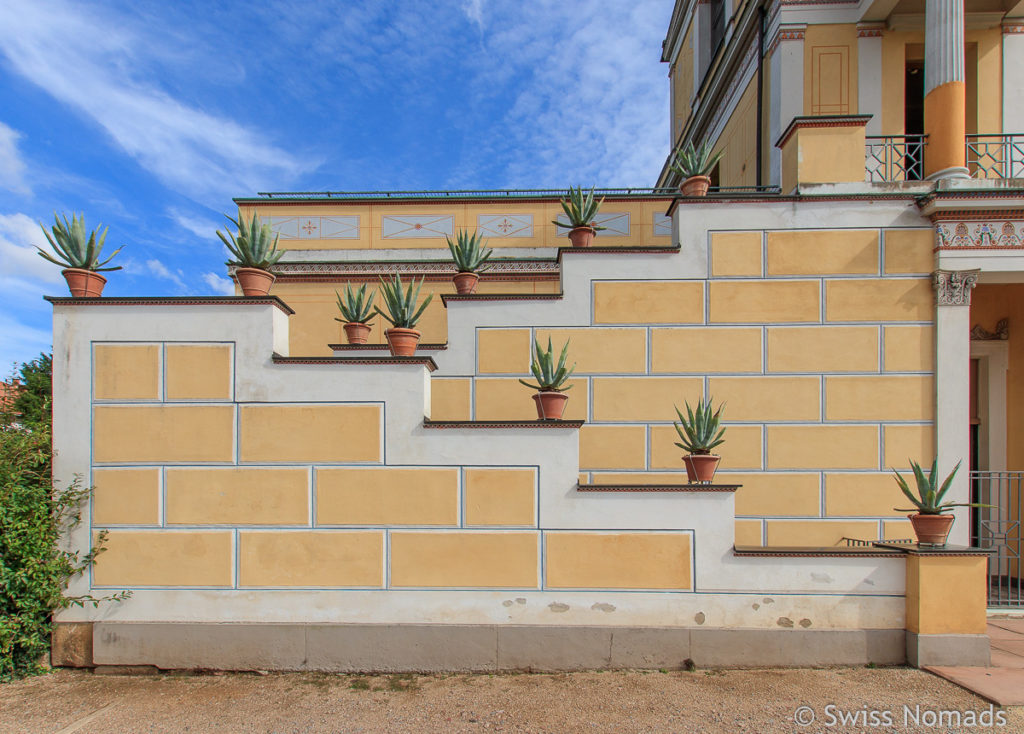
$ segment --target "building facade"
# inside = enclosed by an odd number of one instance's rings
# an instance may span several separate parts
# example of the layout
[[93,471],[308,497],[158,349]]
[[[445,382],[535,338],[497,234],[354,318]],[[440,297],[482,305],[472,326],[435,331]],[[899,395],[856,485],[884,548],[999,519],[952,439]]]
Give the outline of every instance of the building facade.
[[[568,248],[554,224],[560,192],[266,194],[237,200],[240,213],[269,221],[286,250],[271,297],[54,299],[56,482],[82,475],[96,488],[86,522],[68,538],[80,550],[104,530],[107,549],[73,591],[133,590],[125,603],[61,612],[56,659],[72,663],[87,639],[90,664],[341,670],[623,667],[854,663],[988,663],[985,612],[988,603],[1019,604],[1020,502],[1019,378],[1013,330],[1024,280],[1024,200],[1013,170],[1013,136],[990,167],[970,158],[971,133],[958,122],[975,104],[978,129],[990,133],[990,110],[1013,107],[990,72],[967,74],[967,58],[982,66],[1011,48],[1007,8],[993,28],[974,28],[978,13],[939,2],[937,16],[890,3],[702,4],[678,1],[665,45],[673,93],[673,146],[710,139],[725,150],[711,197],[681,197],[667,167],[652,190],[606,190],[595,248]],[[396,272],[423,279],[435,297],[422,323],[423,343],[414,359],[389,356],[378,317],[368,346],[343,345],[334,291]],[[958,510],[950,548],[934,552],[899,543],[913,538],[891,470],[936,458],[944,475],[962,460],[950,497],[962,503],[999,495],[995,510]],[[676,408],[703,398],[726,403],[722,466],[713,485],[688,485],[673,424]],[[576,368],[565,422],[539,423],[527,387],[531,344],[548,338],[569,345]],[[462,228],[480,230],[497,253],[475,296],[455,296],[446,238]],[[889,126],[893,78],[904,94],[921,43],[924,62],[919,164],[911,159],[909,133]],[[878,155],[903,175],[875,180]],[[761,108],[752,125],[750,91],[760,78]],[[874,134],[905,137],[875,154]],[[993,562],[969,546],[998,546]]]

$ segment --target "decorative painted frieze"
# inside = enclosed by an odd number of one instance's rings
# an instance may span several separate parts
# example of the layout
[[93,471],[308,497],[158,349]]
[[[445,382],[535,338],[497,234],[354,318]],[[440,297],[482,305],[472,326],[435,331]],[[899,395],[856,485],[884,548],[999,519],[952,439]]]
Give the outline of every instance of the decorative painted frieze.
[[933,274],[933,287],[936,292],[936,303],[940,306],[970,306],[970,291],[977,285],[979,270],[966,270],[960,271],[936,270]]
[[975,248],[1004,249],[1024,248],[1024,221],[1009,220],[967,221],[936,221],[936,248],[943,249]]
[[[602,236],[629,236],[630,232],[630,214],[627,212],[601,212],[596,215],[594,219],[594,225],[605,228],[601,233]],[[558,221],[568,224],[568,219],[564,214],[558,215]]]
[[477,228],[484,237],[501,238],[529,238],[534,236],[533,214],[513,214],[477,215]]
[[442,238],[454,235],[454,217],[450,215],[383,215],[381,229],[382,239],[409,239]]
[[279,216],[264,217],[263,221],[271,226],[272,231],[278,234],[282,240],[297,239],[359,239],[359,215],[345,215],[343,216],[293,216],[289,217]]
[[656,213],[653,216],[653,236],[671,236],[672,232],[672,218],[666,214]]

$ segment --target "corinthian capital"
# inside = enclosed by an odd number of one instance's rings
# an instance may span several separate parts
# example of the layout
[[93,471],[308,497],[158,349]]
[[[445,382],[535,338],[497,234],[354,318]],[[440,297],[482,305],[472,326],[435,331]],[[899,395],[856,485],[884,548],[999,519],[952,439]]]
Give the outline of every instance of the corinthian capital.
[[976,286],[980,270],[957,271],[943,270],[937,270],[933,273],[932,280],[933,287],[936,292],[936,303],[940,306],[970,306],[970,291]]

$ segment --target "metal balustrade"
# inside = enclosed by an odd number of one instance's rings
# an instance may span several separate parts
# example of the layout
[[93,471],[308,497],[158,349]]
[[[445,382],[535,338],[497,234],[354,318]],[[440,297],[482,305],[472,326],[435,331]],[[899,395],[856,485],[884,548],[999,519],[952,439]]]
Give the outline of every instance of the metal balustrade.
[[872,182],[919,181],[923,179],[923,153],[926,135],[906,135],[866,136],[866,180]]
[[1002,179],[1009,178],[1024,178],[1024,135],[1012,134],[999,134],[995,135],[966,135],[966,162],[972,178]]
[[971,544],[983,548],[991,548],[995,551],[989,558],[989,589],[988,604],[992,607],[1024,608],[1024,586],[1021,561],[1024,536],[1022,529],[1022,515],[1024,511],[1024,472],[998,472],[976,471],[970,473],[972,501],[993,506],[989,508],[976,508],[972,510]]

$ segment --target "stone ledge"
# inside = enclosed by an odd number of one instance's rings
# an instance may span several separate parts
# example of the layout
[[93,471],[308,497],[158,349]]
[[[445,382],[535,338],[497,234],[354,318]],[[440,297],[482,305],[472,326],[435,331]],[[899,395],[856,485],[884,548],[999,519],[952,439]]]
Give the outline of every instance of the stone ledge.
[[885,557],[900,558],[904,554],[897,550],[880,547],[864,546],[819,547],[781,546],[775,547],[753,546],[745,546],[739,545],[734,547],[733,554],[739,557],[839,557]]
[[274,305],[289,316],[295,312],[277,296],[199,296],[177,297],[149,296],[84,298],[44,296],[44,299],[55,305],[92,306],[130,306],[167,305],[171,306],[192,305]]
[[426,356],[421,357],[413,356],[408,357],[402,356],[383,356],[379,357],[365,356],[286,357],[275,353],[272,357],[274,364],[329,365],[422,365],[432,372],[436,371],[437,366],[432,357]]
[[[328,344],[327,346],[333,351],[352,351],[356,352],[365,351],[380,351],[389,352],[389,347],[387,343],[367,343],[365,344]],[[440,351],[449,349],[447,343],[420,343],[416,345],[417,351]]]
[[340,672],[413,672],[518,670],[547,671],[632,668],[685,668],[689,661],[699,667],[788,667],[830,665],[901,664],[906,661],[907,637],[903,630],[806,630],[528,625],[166,623],[96,622],[93,629],[96,666],[118,666],[122,669],[150,666],[164,670],[210,669],[229,670],[310,670]]
[[447,306],[449,302],[474,302],[497,301],[552,301],[561,300],[563,297],[561,293],[527,294],[506,294],[495,293],[491,294],[442,294],[441,299],[443,304]]
[[556,429],[561,428],[576,429],[585,424],[584,420],[446,420],[433,420],[424,418],[424,428],[439,429],[447,429],[468,428],[472,429],[533,428]]
[[652,492],[717,493],[731,493],[736,491],[743,485],[707,484],[698,484],[694,483],[682,484],[585,484],[581,483],[577,485],[577,492],[624,492],[629,493]]

